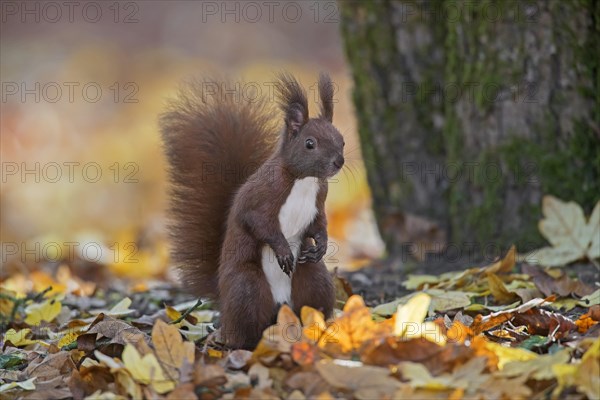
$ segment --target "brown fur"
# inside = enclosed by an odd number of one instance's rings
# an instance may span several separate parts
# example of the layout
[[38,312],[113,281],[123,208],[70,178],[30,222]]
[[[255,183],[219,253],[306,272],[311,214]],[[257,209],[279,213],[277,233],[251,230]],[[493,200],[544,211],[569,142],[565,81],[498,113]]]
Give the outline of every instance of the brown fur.
[[[219,299],[223,337],[229,346],[251,348],[256,345],[263,332],[274,320],[279,304],[275,304],[261,264],[261,252],[264,245],[269,245],[273,250],[281,267],[294,266],[296,270],[292,276],[292,302],[297,313],[304,304],[322,310],[328,318],[331,314],[334,303],[333,283],[322,259],[327,246],[326,218],[323,205],[327,194],[327,178],[339,171],[343,162],[343,139],[328,118],[333,109],[331,83],[326,75],[321,77],[319,87],[325,89],[321,94],[323,111],[320,118],[309,119],[305,91],[291,75],[281,74],[278,93],[280,104],[284,112],[285,127],[276,149],[271,143],[274,136],[270,117],[262,104],[237,104],[221,96],[209,104],[198,101],[199,95],[193,91],[185,94],[161,120],[164,141],[171,168],[173,230],[173,259],[177,263],[184,285],[200,295]],[[317,177],[320,183],[317,198],[317,215],[302,236],[315,241],[313,246],[307,239],[299,252],[299,260],[294,260],[288,242],[281,232],[278,215],[296,180],[310,176]],[[231,179],[204,180],[207,164],[242,171]],[[314,148],[308,149],[307,140],[316,143]]]

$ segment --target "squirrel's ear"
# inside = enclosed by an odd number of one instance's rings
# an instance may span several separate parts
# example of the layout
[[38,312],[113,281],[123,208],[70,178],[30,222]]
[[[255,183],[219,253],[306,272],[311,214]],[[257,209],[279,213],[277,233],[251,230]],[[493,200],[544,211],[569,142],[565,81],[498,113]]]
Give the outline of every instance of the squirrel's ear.
[[320,75],[319,80],[318,88],[321,101],[321,112],[320,117],[332,122],[333,114],[333,100],[334,88],[331,80],[328,74],[322,72]]
[[294,103],[288,108],[287,113],[285,117],[286,129],[288,135],[292,136],[297,134],[301,128],[306,122],[304,118],[304,113],[301,107],[298,103]]
[[280,107],[285,114],[285,119],[287,134],[292,135],[297,134],[302,126],[307,122],[309,117],[308,112],[308,103],[305,91],[295,78],[290,73],[282,73],[278,75],[279,81],[276,87],[278,94]]

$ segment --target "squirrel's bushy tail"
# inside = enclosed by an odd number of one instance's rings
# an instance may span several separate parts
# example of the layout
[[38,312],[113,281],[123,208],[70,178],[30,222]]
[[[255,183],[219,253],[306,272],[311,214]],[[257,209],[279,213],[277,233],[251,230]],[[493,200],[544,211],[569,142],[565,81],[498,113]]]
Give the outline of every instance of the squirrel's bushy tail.
[[172,257],[184,286],[196,295],[214,299],[218,297],[217,272],[228,212],[237,189],[264,163],[274,150],[278,130],[271,113],[264,101],[249,101],[242,96],[226,91],[231,86],[215,81],[203,81],[190,84],[181,89],[178,97],[170,104],[170,108],[160,119],[162,136],[169,167],[171,190],[170,203]]

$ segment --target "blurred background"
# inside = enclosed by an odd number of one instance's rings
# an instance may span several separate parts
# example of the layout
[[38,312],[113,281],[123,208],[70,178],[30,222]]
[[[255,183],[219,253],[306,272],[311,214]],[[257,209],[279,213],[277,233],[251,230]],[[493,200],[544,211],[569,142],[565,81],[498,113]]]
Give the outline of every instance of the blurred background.
[[253,88],[274,103],[270,89],[276,73],[285,68],[295,74],[309,92],[311,110],[317,111],[315,87],[319,71],[328,71],[337,85],[334,123],[346,137],[349,167],[337,177],[328,199],[331,240],[336,242],[328,258],[329,265],[351,268],[366,258],[378,257],[383,250],[369,206],[370,199],[359,147],[351,97],[351,76],[344,56],[339,27],[339,11],[335,2],[278,2],[270,7],[261,3],[170,1],[112,2],[81,2],[71,9],[61,3],[29,2],[7,2],[2,4],[1,52],[2,100],[1,126],[2,188],[1,201],[2,279],[12,279],[16,286],[33,284],[29,278],[46,259],[58,267],[66,262],[82,276],[96,276],[101,268],[128,278],[157,278],[167,276],[168,256],[164,226],[167,195],[165,164],[156,120],[183,81],[212,75],[227,76],[240,87],[231,89],[245,97]]
[[[237,96],[270,95],[275,73],[285,68],[296,75],[308,90],[313,112],[318,71],[329,71],[336,85],[334,123],[346,137],[348,165],[330,188],[327,204],[331,245],[327,265],[347,270],[375,264],[370,273],[354,276],[352,283],[372,291],[374,281],[383,292],[398,290],[401,275],[416,269],[435,274],[500,257],[515,243],[522,259],[547,243],[538,230],[545,194],[578,203],[585,215],[590,215],[600,192],[600,1],[518,0],[401,0],[397,1],[286,1],[264,2],[220,1],[56,2],[2,1],[1,51],[2,99],[2,190],[1,194],[2,276],[6,285],[19,289],[37,282],[31,277],[41,263],[93,280],[110,273],[129,278],[171,278],[165,229],[166,191],[165,164],[158,133],[157,118],[182,81],[213,75],[228,76],[240,85],[230,89]],[[385,262],[370,262],[385,254]]]

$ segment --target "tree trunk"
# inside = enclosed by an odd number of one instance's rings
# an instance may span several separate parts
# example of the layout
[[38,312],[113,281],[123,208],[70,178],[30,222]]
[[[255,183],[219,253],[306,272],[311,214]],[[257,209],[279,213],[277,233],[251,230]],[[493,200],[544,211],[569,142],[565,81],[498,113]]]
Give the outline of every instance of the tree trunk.
[[355,79],[354,97],[362,146],[379,228],[391,254],[398,252],[398,243],[415,239],[394,221],[406,222],[406,212],[432,221],[445,231],[452,246],[484,254],[490,248],[500,250],[515,242],[521,252],[537,247],[543,242],[537,230],[542,194],[552,194],[566,200],[575,200],[589,212],[600,193],[600,0],[580,1],[496,1],[447,0],[443,1],[340,2],[346,53]]
[[[445,199],[446,183],[439,175],[421,173],[441,169],[446,158],[442,134],[444,112],[442,98],[432,89],[441,85],[443,80],[444,40],[446,27],[442,25],[432,26],[415,15],[416,8],[403,2],[372,1],[350,2],[341,1],[342,28],[347,56],[351,65],[355,82],[354,99],[363,156],[372,193],[373,206],[380,231],[390,255],[399,254],[402,243],[421,240],[408,226],[407,214],[426,218],[419,229],[425,235],[448,230],[448,204]],[[433,2],[426,2],[421,7],[433,7]]]

